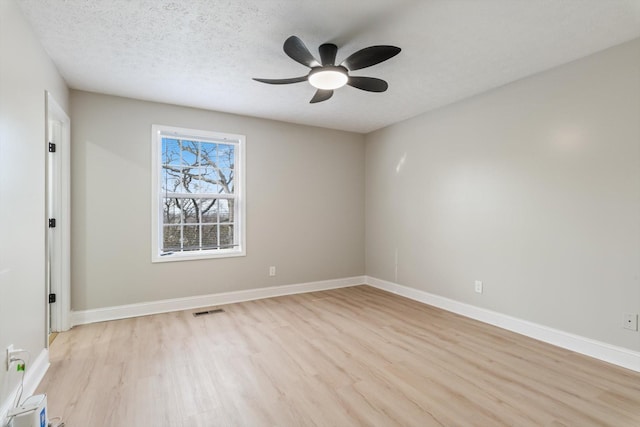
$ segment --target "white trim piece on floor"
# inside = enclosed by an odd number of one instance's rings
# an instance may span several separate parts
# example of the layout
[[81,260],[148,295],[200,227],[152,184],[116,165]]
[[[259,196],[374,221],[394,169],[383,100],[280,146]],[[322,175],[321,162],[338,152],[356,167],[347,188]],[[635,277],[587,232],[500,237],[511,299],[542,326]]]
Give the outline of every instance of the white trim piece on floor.
[[71,316],[72,326],[155,314],[213,306],[288,295],[328,290],[365,284],[366,276],[357,276],[355,277],[338,279],[262,288],[229,292],[140,303],[80,311],[73,311]]
[[[26,365],[24,380],[24,388],[21,401],[23,401],[32,395],[44,377],[50,365],[48,349],[43,349],[36,358]],[[5,401],[0,403],[0,426],[4,426],[7,423],[6,416],[13,404],[19,389],[19,381]]]
[[368,276],[365,281],[370,286],[455,313],[470,318],[514,332],[566,349],[635,371],[640,372],[640,353],[627,349],[548,327],[493,311],[429,293],[424,291]]

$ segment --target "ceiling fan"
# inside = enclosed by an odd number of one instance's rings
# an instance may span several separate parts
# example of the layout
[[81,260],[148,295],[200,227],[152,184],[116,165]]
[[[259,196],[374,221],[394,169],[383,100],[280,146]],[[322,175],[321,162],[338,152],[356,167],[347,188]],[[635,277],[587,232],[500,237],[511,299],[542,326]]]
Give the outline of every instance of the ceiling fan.
[[339,65],[335,65],[336,56],[338,48],[335,44],[326,43],[319,46],[320,62],[311,54],[301,39],[296,36],[290,36],[284,43],[283,50],[288,56],[297,62],[310,68],[310,72],[305,76],[283,79],[271,79],[253,78],[259,82],[273,84],[289,84],[307,81],[318,90],[309,103],[316,103],[327,100],[333,95],[333,91],[346,84],[359,89],[371,92],[383,92],[387,90],[389,84],[381,79],[370,77],[350,76],[349,72],[372,66],[387,60],[397,55],[402,50],[398,47],[386,45],[371,46],[357,51],[342,61]]

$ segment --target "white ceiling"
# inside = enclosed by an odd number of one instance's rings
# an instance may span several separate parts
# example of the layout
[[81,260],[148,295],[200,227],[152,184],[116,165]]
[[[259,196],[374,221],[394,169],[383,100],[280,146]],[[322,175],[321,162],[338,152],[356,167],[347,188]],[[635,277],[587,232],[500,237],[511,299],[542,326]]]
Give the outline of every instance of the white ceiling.
[[[640,36],[640,0],[230,0],[17,0],[46,49],[70,88],[365,133],[630,40]],[[306,75],[308,69],[287,57],[281,49],[286,37],[297,34],[317,57],[317,47],[327,41],[339,45],[338,61],[359,49],[380,43],[400,46],[403,52],[386,62],[351,74],[383,78],[390,84],[386,93],[369,93],[350,87],[339,89],[330,100],[316,104],[308,103],[315,91],[307,82],[278,86],[254,82],[251,77],[284,78]]]

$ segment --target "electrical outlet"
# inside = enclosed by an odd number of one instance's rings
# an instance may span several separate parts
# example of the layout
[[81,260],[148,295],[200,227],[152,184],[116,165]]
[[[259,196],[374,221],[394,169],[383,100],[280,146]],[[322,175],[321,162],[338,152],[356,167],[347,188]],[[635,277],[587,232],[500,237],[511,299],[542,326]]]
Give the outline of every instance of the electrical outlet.
[[272,276],[276,276],[276,267],[274,266],[270,266],[269,269],[269,276],[274,277]]
[[483,291],[483,285],[482,281],[478,280],[476,280],[475,283],[475,292],[478,293],[482,293]]
[[6,371],[9,371],[11,363],[10,361],[12,353],[13,353],[14,347],[13,345],[9,345],[6,350],[6,361],[5,365]]
[[623,325],[625,329],[628,329],[633,331],[637,331],[638,329],[638,315],[633,313],[624,313]]

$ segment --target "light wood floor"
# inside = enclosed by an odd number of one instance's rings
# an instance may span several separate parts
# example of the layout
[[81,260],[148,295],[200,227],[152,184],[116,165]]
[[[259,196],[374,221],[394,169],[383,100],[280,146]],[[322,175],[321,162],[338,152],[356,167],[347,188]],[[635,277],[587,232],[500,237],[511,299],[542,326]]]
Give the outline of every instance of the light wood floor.
[[221,306],[226,312],[196,318],[188,311],[81,326],[60,334],[50,348],[51,367],[38,391],[48,393],[49,416],[62,415],[67,427],[280,426],[581,426],[640,426],[640,374],[626,370],[366,286],[349,288]]
[[49,345],[51,345],[57,336],[58,334],[58,332],[50,332],[48,337]]

